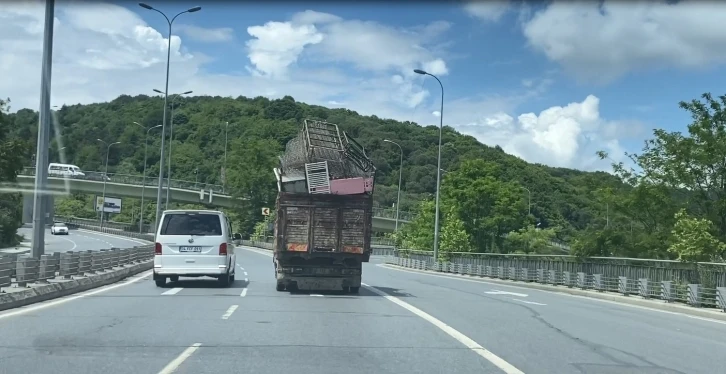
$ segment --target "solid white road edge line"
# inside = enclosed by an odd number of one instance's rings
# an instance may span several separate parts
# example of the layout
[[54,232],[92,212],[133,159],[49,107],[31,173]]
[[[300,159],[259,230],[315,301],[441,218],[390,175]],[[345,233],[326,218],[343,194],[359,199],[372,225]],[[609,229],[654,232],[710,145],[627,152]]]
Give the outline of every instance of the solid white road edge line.
[[116,239],[124,240],[144,245],[152,244],[152,242],[148,241],[144,241],[137,239],[133,239],[123,236],[119,235],[115,235],[98,232],[90,230],[82,229],[80,229],[76,230],[79,231],[96,235],[101,236],[110,237]]
[[523,290],[534,291],[538,291],[556,295],[581,299],[591,301],[610,304],[625,307],[634,308],[683,317],[709,322],[726,325],[726,321],[718,320],[676,312],[657,309],[644,306],[627,304],[620,302],[564,293],[555,291],[536,289],[518,286],[514,284],[513,285],[490,282],[484,280],[472,279],[461,276],[456,276],[437,274],[427,271],[418,271],[399,268],[391,266],[386,266],[386,264],[376,264],[376,266],[386,269],[403,272],[450,279],[455,280],[504,287],[514,288]]
[[524,373],[506,361],[483,347],[473,340],[462,333],[418,308],[365,283],[361,284],[371,291],[381,296],[414,314],[432,324],[482,357],[503,371],[508,374],[524,374]]
[[60,238],[70,242],[72,245],[73,243],[73,247],[67,251],[73,251],[77,247],[77,243],[76,243],[72,240],[68,238],[63,237],[61,236]]
[[[458,331],[432,316],[413,306],[395,297],[391,296],[386,293],[364,283],[362,285],[373,292],[406,309],[423,319],[431,323],[476,353],[502,370],[507,374],[525,374],[515,367],[486,349],[474,341]],[[247,250],[270,257],[273,256],[268,252],[264,252],[246,247]]]
[[140,273],[133,277],[127,278],[127,281],[122,283],[118,283],[90,291],[78,294],[44,302],[20,308],[16,310],[9,311],[4,313],[0,313],[0,319],[6,318],[32,312],[54,306],[82,298],[98,294],[135,283],[151,275],[152,270]]
[[222,319],[226,320],[227,319],[231,316],[238,307],[238,305],[233,305],[229,307],[229,308],[224,314],[222,317]]
[[182,288],[173,288],[169,290],[162,293],[161,295],[174,295],[184,289]]
[[196,343],[186,349],[176,358],[164,367],[158,374],[170,374],[177,370],[185,360],[189,358],[202,344],[200,343]]

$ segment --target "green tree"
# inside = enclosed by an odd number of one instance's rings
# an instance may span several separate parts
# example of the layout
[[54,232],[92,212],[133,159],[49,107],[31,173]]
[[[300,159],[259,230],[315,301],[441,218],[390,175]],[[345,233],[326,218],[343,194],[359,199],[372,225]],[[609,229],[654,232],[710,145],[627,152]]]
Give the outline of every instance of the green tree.
[[261,218],[261,208],[274,206],[277,194],[277,187],[273,169],[279,165],[278,155],[281,151],[280,146],[277,142],[267,139],[237,139],[231,143],[228,164],[227,178],[232,194],[242,199],[240,207],[235,210],[239,213],[240,227],[244,233],[251,234],[254,226]]
[[22,194],[10,192],[15,189],[13,185],[16,181],[17,174],[21,171],[24,163],[23,159],[27,152],[27,143],[21,140],[8,138],[7,135],[10,130],[9,123],[9,119],[6,114],[9,108],[9,100],[4,100],[0,99],[0,248],[7,246],[17,244],[17,230],[22,224]]
[[553,228],[540,229],[533,225],[528,225],[528,226],[517,231],[510,232],[507,236],[507,241],[512,248],[511,252],[546,254],[561,252],[552,246],[552,242],[556,236],[556,230]]
[[425,251],[433,251],[434,233],[435,202],[426,200],[428,201],[422,201],[416,211],[416,215],[414,219],[403,227],[395,237],[396,241],[396,246],[400,248]]
[[507,182],[500,180],[501,172],[497,164],[480,160],[468,160],[463,162],[458,170],[447,173],[442,188],[442,194],[449,204],[456,206],[458,216],[463,222],[467,232],[471,235],[473,247],[479,252],[491,252],[504,251],[504,235],[523,226],[527,219],[527,209],[521,187],[516,182]]
[[457,216],[458,209],[452,206],[446,208],[440,235],[440,255],[443,260],[447,259],[450,252],[471,252],[472,250],[470,237],[465,228],[464,222]]
[[675,254],[678,260],[686,262],[712,262],[723,261],[726,253],[726,245],[713,236],[710,232],[713,228],[713,223],[706,219],[692,217],[687,214],[685,209],[681,209],[675,216],[676,222],[673,228],[673,243],[668,247],[668,251]]

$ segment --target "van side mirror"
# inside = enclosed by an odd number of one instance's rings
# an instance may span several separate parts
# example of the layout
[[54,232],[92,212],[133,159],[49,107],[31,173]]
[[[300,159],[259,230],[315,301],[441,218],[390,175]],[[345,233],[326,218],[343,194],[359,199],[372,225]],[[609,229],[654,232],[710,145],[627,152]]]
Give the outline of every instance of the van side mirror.
[[242,237],[240,233],[234,233],[233,235],[233,239],[236,240],[242,240]]

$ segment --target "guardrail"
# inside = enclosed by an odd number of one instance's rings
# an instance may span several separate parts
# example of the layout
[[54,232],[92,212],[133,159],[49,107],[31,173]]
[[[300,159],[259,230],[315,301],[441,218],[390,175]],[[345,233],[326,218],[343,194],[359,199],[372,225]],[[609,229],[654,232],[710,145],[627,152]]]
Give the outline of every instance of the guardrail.
[[29,287],[33,284],[46,284],[56,279],[71,279],[75,276],[88,276],[118,269],[125,266],[144,262],[153,259],[154,249],[152,245],[121,249],[116,248],[96,250],[57,252],[37,258],[33,258],[28,255],[0,255],[0,293],[6,292],[1,288],[10,287]]
[[[82,171],[86,176],[71,176],[49,175],[49,177],[74,179],[83,180],[96,181],[103,182],[105,180],[110,183],[115,183],[135,185],[158,186],[158,177],[146,177],[133,175],[114,173],[108,173],[93,171]],[[212,190],[214,193],[225,194],[224,186],[215,184],[211,184],[195,181],[177,180],[173,179],[169,182],[165,179],[164,182],[164,188],[169,184],[173,188],[192,190]],[[25,167],[18,175],[35,176],[35,168],[31,167]]]
[[[241,243],[242,245],[264,249],[272,251],[273,249],[273,244],[269,242],[261,241],[246,240],[242,240]],[[390,256],[395,253],[395,249],[390,247],[375,247],[371,246],[371,255],[378,256]]]
[[[135,227],[129,224],[124,224],[109,222],[104,223],[105,227],[101,228],[98,224],[97,220],[84,219],[69,217],[56,216],[56,221],[66,223],[70,229],[74,229],[78,228],[118,235],[145,240],[152,242],[154,241],[154,235],[146,233],[137,233]],[[385,238],[372,238],[371,246],[384,247],[388,247],[392,248],[394,244],[393,240]],[[263,241],[254,241],[257,243],[266,243],[272,245],[272,239],[270,238]]]
[[[396,220],[396,213],[395,209],[386,208],[374,207],[373,212],[374,217],[384,218]],[[411,212],[403,211],[399,211],[399,222],[406,223],[413,220],[416,216]]]
[[678,302],[697,307],[717,308],[726,311],[726,263],[703,263],[689,264],[676,261],[623,258],[608,258],[600,257],[581,259],[569,256],[480,254],[451,253],[448,261],[434,262],[430,252],[396,250],[385,260],[391,264],[416,269],[517,281],[603,292],[613,292],[618,294],[639,296],[648,299],[658,299],[668,302]]

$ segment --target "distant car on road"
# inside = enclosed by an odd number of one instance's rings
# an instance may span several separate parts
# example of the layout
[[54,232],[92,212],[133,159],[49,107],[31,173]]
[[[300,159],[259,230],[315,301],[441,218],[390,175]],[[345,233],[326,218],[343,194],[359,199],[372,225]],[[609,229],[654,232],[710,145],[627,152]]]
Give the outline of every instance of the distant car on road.
[[57,222],[51,226],[51,234],[54,235],[68,235],[69,233],[68,227],[67,227],[65,223],[61,223]]

